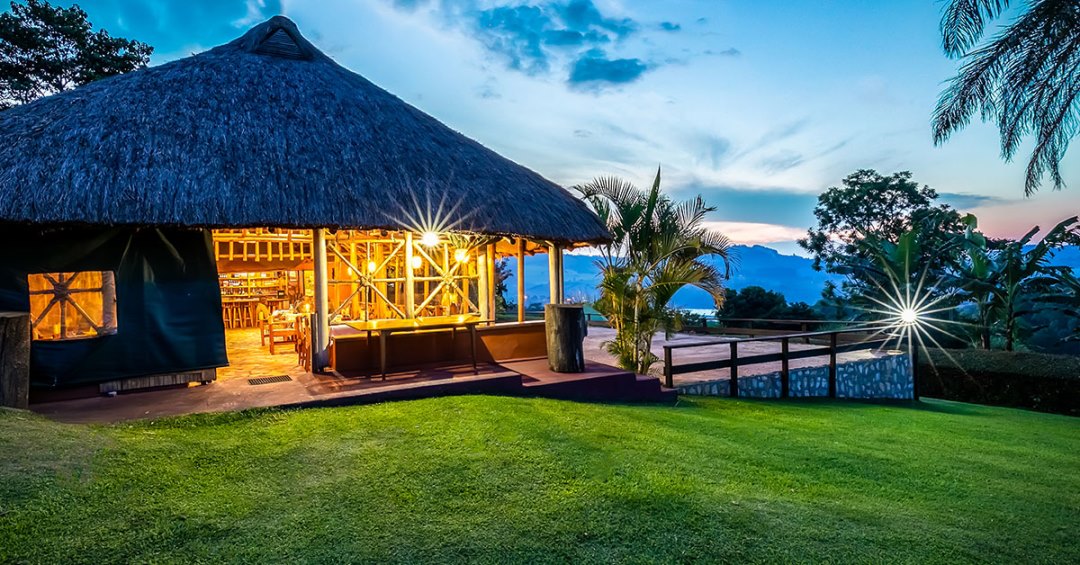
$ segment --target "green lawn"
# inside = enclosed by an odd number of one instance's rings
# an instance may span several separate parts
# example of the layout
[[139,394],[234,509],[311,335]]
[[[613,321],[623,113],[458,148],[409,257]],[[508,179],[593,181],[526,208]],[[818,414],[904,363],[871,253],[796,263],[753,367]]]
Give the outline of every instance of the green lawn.
[[350,408],[196,416],[125,425],[90,427],[58,424],[23,413],[0,410],[0,562],[355,561],[745,561],[1068,562],[1080,558],[1080,418],[927,400],[921,407],[833,402],[779,402],[683,399],[677,407],[606,405],[491,397],[461,397]]

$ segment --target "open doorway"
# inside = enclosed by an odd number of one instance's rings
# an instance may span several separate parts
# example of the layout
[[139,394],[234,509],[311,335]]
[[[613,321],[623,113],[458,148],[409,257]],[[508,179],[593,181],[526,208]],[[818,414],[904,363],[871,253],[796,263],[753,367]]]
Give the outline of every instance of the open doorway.
[[312,267],[310,235],[300,230],[277,230],[265,229],[219,230],[214,232],[214,249],[218,268],[226,346],[230,366],[218,369],[218,380],[295,376],[307,372],[305,364],[305,328],[304,317],[312,311]]

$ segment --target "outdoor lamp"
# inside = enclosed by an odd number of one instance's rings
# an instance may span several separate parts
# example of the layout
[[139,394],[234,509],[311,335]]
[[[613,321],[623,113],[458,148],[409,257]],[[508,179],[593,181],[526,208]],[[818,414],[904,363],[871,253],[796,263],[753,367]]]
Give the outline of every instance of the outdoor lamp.
[[439,237],[437,233],[431,231],[427,231],[422,234],[420,243],[427,247],[433,247],[439,244]]
[[367,269],[369,273],[375,273],[377,269],[377,264],[373,261],[369,261],[367,264]]
[[468,251],[464,249],[456,249],[454,256],[456,262],[462,263],[468,260]]
[[422,258],[418,255],[414,255],[411,259],[411,267],[414,269],[418,269],[422,266],[423,262]]
[[916,323],[918,319],[918,312],[914,309],[909,307],[902,310],[899,315],[901,322],[906,325],[911,325]]

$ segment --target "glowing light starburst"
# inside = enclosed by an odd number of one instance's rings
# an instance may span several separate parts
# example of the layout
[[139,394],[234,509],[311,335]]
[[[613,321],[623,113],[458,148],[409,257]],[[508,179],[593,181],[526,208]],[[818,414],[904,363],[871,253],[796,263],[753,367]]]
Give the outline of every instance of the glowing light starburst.
[[[915,353],[918,346],[924,348],[934,347],[939,350],[958,367],[961,367],[936,338],[935,334],[948,336],[963,342],[964,338],[956,335],[946,329],[946,325],[973,326],[968,323],[948,319],[935,315],[952,310],[956,307],[942,304],[953,297],[952,293],[942,288],[942,282],[938,281],[928,287],[926,267],[915,281],[910,274],[910,261],[905,261],[903,273],[896,273],[894,268],[883,268],[886,281],[870,279],[880,292],[881,297],[865,296],[881,308],[861,308],[866,312],[881,315],[880,321],[867,323],[866,327],[876,329],[870,340],[884,335],[885,339],[881,349],[900,349],[904,344],[909,352]],[[918,360],[913,358],[913,369]],[[933,368],[932,357],[930,363]]]
[[399,215],[390,217],[403,228],[414,233],[421,234],[420,243],[426,247],[435,247],[441,243],[445,234],[454,231],[460,231],[464,223],[475,211],[464,212],[460,210],[462,204],[460,200],[453,202],[449,201],[449,190],[443,190],[441,194],[433,198],[433,191],[430,187],[415,190],[411,186],[407,192],[411,199],[411,206],[399,205]]

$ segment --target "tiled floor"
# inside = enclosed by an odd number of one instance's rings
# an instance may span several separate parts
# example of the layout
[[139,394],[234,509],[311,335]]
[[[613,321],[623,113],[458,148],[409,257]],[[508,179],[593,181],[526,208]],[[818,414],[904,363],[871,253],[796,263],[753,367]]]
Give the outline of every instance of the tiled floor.
[[275,346],[276,354],[270,355],[268,345],[262,345],[259,328],[226,330],[226,347],[230,365],[217,370],[217,381],[286,375],[296,378],[305,373],[298,363],[298,356],[291,344]]

